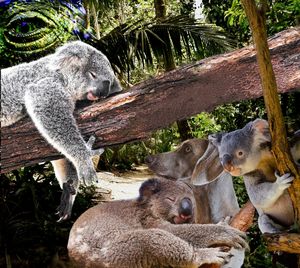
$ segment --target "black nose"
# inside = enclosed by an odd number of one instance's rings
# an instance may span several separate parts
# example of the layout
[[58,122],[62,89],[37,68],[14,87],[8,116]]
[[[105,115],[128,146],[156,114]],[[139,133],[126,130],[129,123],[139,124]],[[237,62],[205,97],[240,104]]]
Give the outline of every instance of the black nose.
[[145,162],[146,164],[150,164],[154,162],[155,161],[155,157],[150,155],[146,157],[145,158]]
[[99,93],[100,97],[108,97],[110,93],[110,81],[106,80],[105,79],[102,83],[102,88],[101,88]]
[[183,198],[180,203],[179,206],[179,215],[182,215],[186,217],[191,216],[192,216],[193,212],[193,208],[192,201],[188,198]]
[[229,165],[232,164],[233,157],[231,155],[227,154],[226,154],[222,156],[221,163],[224,167],[225,166],[229,164]]

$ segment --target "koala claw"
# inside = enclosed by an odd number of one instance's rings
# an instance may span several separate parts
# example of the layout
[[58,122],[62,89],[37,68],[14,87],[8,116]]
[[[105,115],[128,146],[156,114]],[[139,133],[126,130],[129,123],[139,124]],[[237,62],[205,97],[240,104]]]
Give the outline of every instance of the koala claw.
[[96,140],[96,137],[93,135],[89,137],[89,139],[87,143],[88,148],[90,148],[91,149],[93,145]]
[[229,250],[224,250],[224,247],[215,247],[217,248],[200,249],[197,251],[196,252],[196,261],[197,265],[208,264],[209,264],[213,263],[222,265],[223,264],[228,263],[232,255],[231,253],[227,252]]
[[64,183],[63,184],[63,191],[61,197],[60,205],[58,206],[56,214],[60,217],[58,221],[56,222],[60,222],[68,219],[69,217],[70,219],[73,203],[73,198],[72,196],[76,195],[76,191],[73,184],[73,180],[71,179]]
[[290,173],[286,173],[281,176],[275,172],[275,175],[277,179],[276,178],[276,183],[278,184],[285,189],[289,187],[294,179],[294,175],[293,177]]
[[99,155],[99,156],[103,154],[104,150],[103,148],[98,148],[100,149],[92,150],[92,156],[94,156]]
[[221,220],[217,223],[218,225],[227,226],[228,226],[232,217],[231,216],[227,216]]

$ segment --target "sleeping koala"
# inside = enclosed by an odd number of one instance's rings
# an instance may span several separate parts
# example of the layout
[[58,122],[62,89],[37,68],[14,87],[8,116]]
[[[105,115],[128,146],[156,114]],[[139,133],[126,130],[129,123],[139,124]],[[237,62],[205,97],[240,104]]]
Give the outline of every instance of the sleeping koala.
[[138,199],[114,201],[100,204],[88,210],[79,217],[71,229],[68,244],[69,255],[74,264],[80,267],[105,267],[134,268],[141,267],[145,268],[154,267],[197,267],[207,263],[223,264],[232,256],[226,251],[227,247],[243,248],[247,246],[244,233],[228,226],[213,224],[195,224],[195,201],[191,187],[185,182],[162,179],[149,179],[141,185]]
[[[81,135],[73,115],[76,101],[81,100],[88,100],[93,101],[121,91],[120,85],[106,56],[91,46],[80,41],[73,41],[58,48],[55,53],[31,62],[22,64],[1,70],[1,127],[5,127],[13,124],[28,115],[44,138],[56,149],[66,157],[65,161],[54,161],[55,171],[59,170],[61,174],[56,174],[61,186],[69,180],[68,174],[77,174],[71,178],[73,181],[82,180],[86,185],[98,179],[91,158],[94,153],[91,149],[94,139],[87,144]],[[63,218],[67,216],[71,209],[62,209]],[[66,170],[71,165],[72,171]]]

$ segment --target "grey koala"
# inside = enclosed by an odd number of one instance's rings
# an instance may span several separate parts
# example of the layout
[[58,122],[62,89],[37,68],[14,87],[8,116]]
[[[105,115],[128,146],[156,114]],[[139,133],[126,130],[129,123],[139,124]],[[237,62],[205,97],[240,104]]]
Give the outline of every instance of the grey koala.
[[[89,100],[93,101],[121,91],[120,85],[106,56],[91,46],[80,41],[75,41],[66,44],[57,49],[55,53],[44,57],[32,62],[22,64],[1,70],[1,127],[9,126],[27,115],[29,115],[37,128],[42,135],[51,145],[65,156],[69,160],[68,164],[63,161],[56,162],[57,169],[61,165],[63,169],[71,164],[75,167],[78,178],[88,185],[97,178],[96,174],[91,158],[94,153],[91,150],[91,145],[87,145],[80,133],[73,115],[76,101],[81,100]],[[69,172],[65,170],[65,173],[75,173],[73,171]],[[65,176],[64,180],[69,180]],[[77,180],[76,176],[73,180]],[[66,181],[61,181],[61,184]]]
[[79,267],[107,267],[130,268],[171,267],[197,267],[206,263],[213,263],[222,264],[230,259],[231,255],[225,248],[219,246],[242,248],[247,247],[244,233],[228,226],[213,224],[195,224],[195,201],[192,188],[187,183],[180,181],[174,181],[161,178],[147,180],[141,185],[138,199],[112,201],[100,204],[84,212],[75,222],[70,232],[68,244],[68,252],[73,264]]
[[[259,214],[258,223],[261,232],[266,233],[275,233],[289,228],[294,223],[294,213],[292,203],[289,195],[287,189],[291,184],[294,178],[291,174],[278,175],[275,160],[270,149],[271,139],[267,120],[257,119],[254,121],[250,122],[243,128],[227,133],[214,134],[209,136],[210,141],[218,148],[220,160],[225,170],[233,176],[243,176],[247,192],[252,203]],[[293,152],[294,146],[299,149],[299,145],[295,144],[291,150]],[[297,156],[294,153],[294,158]]]

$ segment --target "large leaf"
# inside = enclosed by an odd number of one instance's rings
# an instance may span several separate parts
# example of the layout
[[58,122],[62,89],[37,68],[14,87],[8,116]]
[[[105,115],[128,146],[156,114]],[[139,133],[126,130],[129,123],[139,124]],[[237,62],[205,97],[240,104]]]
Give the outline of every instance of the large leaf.
[[134,68],[138,64],[153,65],[154,57],[160,63],[164,63],[166,58],[175,56],[176,59],[180,60],[184,57],[199,59],[215,54],[222,53],[232,48],[236,44],[232,40],[228,38],[222,28],[216,26],[211,24],[201,23],[185,15],[173,17],[168,17],[167,19],[158,22],[154,20],[149,22],[145,22],[141,20],[131,24],[126,23],[114,29],[109,33],[93,43],[97,48],[107,55],[115,69],[124,73]]

